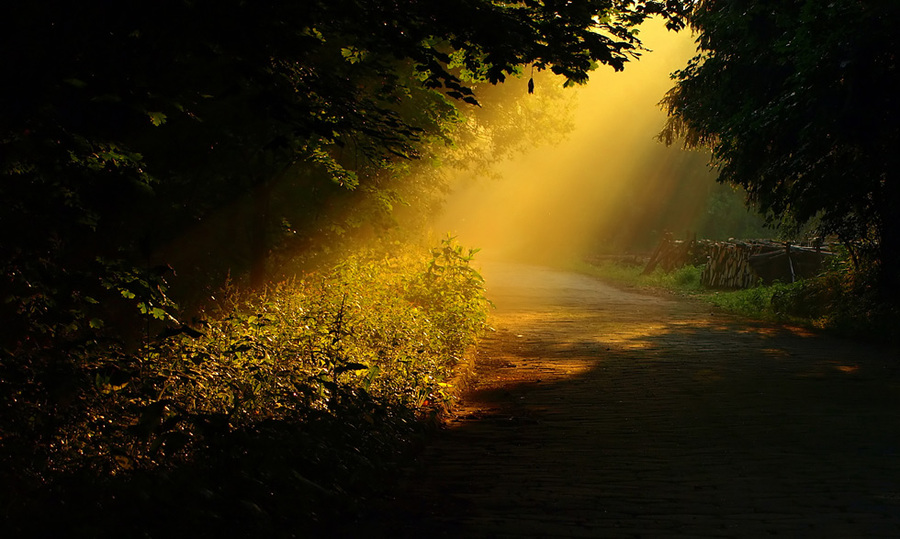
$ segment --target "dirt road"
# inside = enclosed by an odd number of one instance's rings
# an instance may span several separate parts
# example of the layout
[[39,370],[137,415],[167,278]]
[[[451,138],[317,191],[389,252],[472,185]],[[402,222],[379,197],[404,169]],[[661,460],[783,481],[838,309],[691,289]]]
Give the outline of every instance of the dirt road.
[[477,356],[478,379],[447,429],[421,454],[400,489],[368,529],[374,536],[407,537],[900,537],[900,364],[891,352],[792,329],[754,323],[711,311],[700,303],[623,291],[582,276],[535,267],[495,264],[484,267],[490,294],[497,306],[492,328]]

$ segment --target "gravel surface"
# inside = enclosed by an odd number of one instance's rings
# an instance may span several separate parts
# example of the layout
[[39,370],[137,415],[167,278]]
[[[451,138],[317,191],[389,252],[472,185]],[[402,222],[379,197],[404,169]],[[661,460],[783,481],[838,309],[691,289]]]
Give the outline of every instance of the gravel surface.
[[476,361],[477,379],[446,426],[407,471],[401,485],[383,500],[372,500],[369,514],[334,535],[364,533],[372,537],[900,537],[900,358],[888,350],[816,335],[799,329],[757,323],[722,314],[699,302],[625,291],[580,275],[524,265],[488,264],[483,269],[496,308],[491,331],[480,347]]

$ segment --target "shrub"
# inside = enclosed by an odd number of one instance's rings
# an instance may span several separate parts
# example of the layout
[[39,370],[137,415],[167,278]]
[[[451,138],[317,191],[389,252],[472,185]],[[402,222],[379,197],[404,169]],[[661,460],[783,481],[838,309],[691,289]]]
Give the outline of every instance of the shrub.
[[[44,404],[51,398],[34,389],[34,365],[24,364],[16,379],[5,378],[6,407],[19,409],[0,425],[5,449],[19,448],[3,458],[2,479],[29,473],[37,484],[50,482],[61,472],[86,472],[97,478],[177,466],[215,455],[243,455],[247,441],[284,431],[315,439],[302,443],[304,459],[328,481],[337,480],[328,468],[354,469],[345,462],[332,462],[344,446],[361,463],[365,447],[396,447],[398,431],[388,423],[407,420],[412,413],[449,400],[453,374],[485,323],[488,306],[481,277],[470,265],[473,253],[447,240],[424,259],[411,252],[389,257],[368,252],[351,256],[334,268],[278,283],[257,294],[227,286],[202,323],[175,328],[135,354],[99,344],[70,353],[73,360],[57,368],[69,387],[65,403]],[[16,508],[21,500],[3,500],[3,507]]]
[[751,288],[721,292],[715,292],[709,295],[710,302],[729,311],[753,318],[770,319],[777,317],[772,309],[772,299],[774,294],[781,293],[791,286],[778,283],[767,286],[756,286]]

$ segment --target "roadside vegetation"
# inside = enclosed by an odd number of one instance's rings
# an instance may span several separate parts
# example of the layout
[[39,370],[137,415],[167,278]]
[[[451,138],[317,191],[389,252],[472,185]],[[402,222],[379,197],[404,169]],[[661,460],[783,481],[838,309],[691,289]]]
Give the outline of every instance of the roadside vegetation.
[[820,276],[791,283],[776,282],[768,285],[759,284],[751,288],[735,290],[720,290],[708,289],[701,284],[702,265],[687,265],[670,272],[658,269],[644,276],[642,265],[611,260],[593,263],[577,262],[570,266],[574,270],[625,286],[651,290],[661,290],[698,299],[730,312],[751,318],[779,323],[789,323],[848,337],[892,343],[900,343],[900,312],[890,306],[879,296],[875,273],[854,269],[848,255],[839,256]]
[[584,7],[478,1],[462,4],[341,0],[154,3],[139,1],[110,10],[106,2],[19,4],[4,18],[2,71],[22,75],[0,89],[0,448],[0,537],[245,537],[333,535],[324,528],[336,513],[345,517],[420,439],[453,394],[455,381],[487,315],[480,276],[469,266],[473,253],[449,240],[423,253],[391,242],[418,240],[445,197],[451,175],[465,169],[480,177],[489,164],[569,129],[555,86],[581,84],[602,64],[618,72],[643,52],[637,26],[650,17],[663,17],[669,30],[683,29],[687,6],[679,2],[605,3]]
[[9,536],[42,535],[65,531],[66,536],[154,536],[270,533],[287,529],[313,531],[337,511],[348,512],[423,439],[430,423],[453,398],[455,381],[466,367],[466,357],[486,319],[488,306],[479,274],[470,265],[474,253],[449,239],[425,254],[395,245],[393,254],[364,252],[349,256],[328,270],[304,274],[251,293],[228,285],[215,305],[191,328],[145,335],[143,344],[131,351],[86,341],[63,363],[46,364],[37,356],[21,355],[3,365],[0,397],[5,413],[0,424],[3,453],[0,475],[5,486],[0,506]]
[[[900,4],[888,3],[874,7],[850,0],[831,1],[826,11],[815,1],[760,0],[750,3],[736,1],[696,2],[686,20],[697,37],[698,53],[683,69],[673,74],[674,86],[660,102],[669,116],[659,138],[667,144],[681,143],[688,148],[710,150],[718,181],[745,188],[749,201],[771,224],[793,222],[800,226],[815,224],[819,237],[836,236],[854,259],[855,273],[832,272],[832,276],[799,286],[804,291],[781,294],[779,298],[801,297],[834,305],[818,313],[799,313],[813,318],[826,327],[879,326],[886,315],[871,304],[873,287],[877,288],[878,302],[900,307],[900,214],[895,210],[900,194],[895,143],[900,133],[894,120],[900,112],[895,97],[900,89],[900,74],[893,56],[900,43],[895,27],[900,17]],[[833,303],[838,297],[848,305]]]

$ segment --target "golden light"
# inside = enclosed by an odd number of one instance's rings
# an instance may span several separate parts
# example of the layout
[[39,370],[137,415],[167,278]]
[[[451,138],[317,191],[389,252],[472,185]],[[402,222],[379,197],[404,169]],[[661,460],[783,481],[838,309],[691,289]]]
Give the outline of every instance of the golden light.
[[[640,34],[647,47],[653,49],[618,73],[603,67],[594,72],[587,86],[566,90],[574,94],[574,127],[566,141],[556,145],[543,145],[498,166],[502,179],[461,182],[447,204],[445,215],[435,224],[435,233],[449,232],[465,244],[484,248],[484,257],[509,257],[543,260],[568,257],[606,242],[622,246],[634,244],[638,235],[651,235],[664,223],[681,233],[704,206],[707,188],[685,189],[684,184],[707,186],[714,184],[705,155],[666,147],[654,139],[666,119],[657,104],[672,84],[669,74],[683,67],[694,52],[693,39],[689,32],[669,33],[660,22],[651,22]],[[560,111],[560,122],[569,119]],[[466,173],[466,180],[480,173]]]

